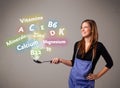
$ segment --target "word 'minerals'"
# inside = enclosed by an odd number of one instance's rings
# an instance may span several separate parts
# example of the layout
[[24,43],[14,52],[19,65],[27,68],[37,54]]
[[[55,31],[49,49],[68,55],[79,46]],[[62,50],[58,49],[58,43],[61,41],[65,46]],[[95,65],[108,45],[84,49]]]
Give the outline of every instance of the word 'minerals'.
[[17,43],[21,42],[25,40],[27,40],[27,36],[25,35],[21,35],[17,36],[17,37],[18,38],[12,39],[6,42],[6,45],[9,46],[15,45]]

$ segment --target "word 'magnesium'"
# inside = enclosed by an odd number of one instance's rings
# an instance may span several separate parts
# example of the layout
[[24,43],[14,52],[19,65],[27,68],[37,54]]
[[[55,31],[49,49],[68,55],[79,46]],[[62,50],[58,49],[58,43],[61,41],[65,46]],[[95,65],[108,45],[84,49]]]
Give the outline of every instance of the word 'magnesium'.
[[65,40],[43,40],[43,44],[48,45],[64,45],[68,42]]
[[41,15],[40,17],[36,17],[28,18],[23,18],[21,19],[20,17],[19,21],[22,23],[27,23],[35,21],[43,20],[43,17]]
[[22,50],[33,47],[38,45],[40,43],[38,41],[34,41],[30,43],[24,43],[17,46],[17,50],[21,51]]
[[7,47],[8,46],[11,46],[21,42],[27,40],[27,36],[25,35],[21,35],[17,36],[17,38],[13,39],[12,39],[6,42]]

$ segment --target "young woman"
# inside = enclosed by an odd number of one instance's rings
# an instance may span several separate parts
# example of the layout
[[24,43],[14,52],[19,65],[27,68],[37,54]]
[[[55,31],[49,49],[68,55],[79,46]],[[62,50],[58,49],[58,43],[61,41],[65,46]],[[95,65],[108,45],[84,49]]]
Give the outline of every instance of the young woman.
[[[94,88],[94,86],[95,80],[99,78],[103,75],[113,66],[113,62],[111,57],[110,55],[103,44],[102,43],[98,41],[98,35],[97,26],[95,21],[90,19],[85,19],[81,24],[81,30],[82,38],[81,40],[76,42],[74,46],[74,51],[72,60],[68,60],[60,58],[54,58],[52,59],[52,63],[56,64],[61,63],[66,64],[64,65],[72,66],[72,67],[69,78],[69,88]],[[98,61],[101,55],[104,59],[106,63],[106,64],[102,70],[101,70],[96,74],[93,73],[95,68],[96,64]]]

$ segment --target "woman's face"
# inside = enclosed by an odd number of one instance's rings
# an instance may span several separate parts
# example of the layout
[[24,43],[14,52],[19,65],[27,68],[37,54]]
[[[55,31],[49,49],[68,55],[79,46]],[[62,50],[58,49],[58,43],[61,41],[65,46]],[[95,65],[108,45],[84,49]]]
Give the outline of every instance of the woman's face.
[[84,22],[82,25],[81,30],[82,37],[86,38],[89,37],[90,37],[92,32],[91,33],[91,28],[88,22]]

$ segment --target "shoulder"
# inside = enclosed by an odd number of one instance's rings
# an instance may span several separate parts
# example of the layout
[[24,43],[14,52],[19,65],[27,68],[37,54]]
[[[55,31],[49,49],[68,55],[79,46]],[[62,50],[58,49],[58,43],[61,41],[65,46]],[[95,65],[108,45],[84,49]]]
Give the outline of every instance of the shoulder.
[[77,46],[78,45],[80,41],[76,41],[74,45]]
[[104,47],[104,44],[102,42],[98,41],[97,44],[98,47]]
[[97,44],[97,49],[100,50],[104,50],[105,48],[105,47],[103,43],[98,41]]
[[77,41],[74,43],[74,47],[78,47],[80,42],[81,41]]
[[98,41],[97,44],[97,46],[101,46],[99,47],[104,46],[102,42]]

